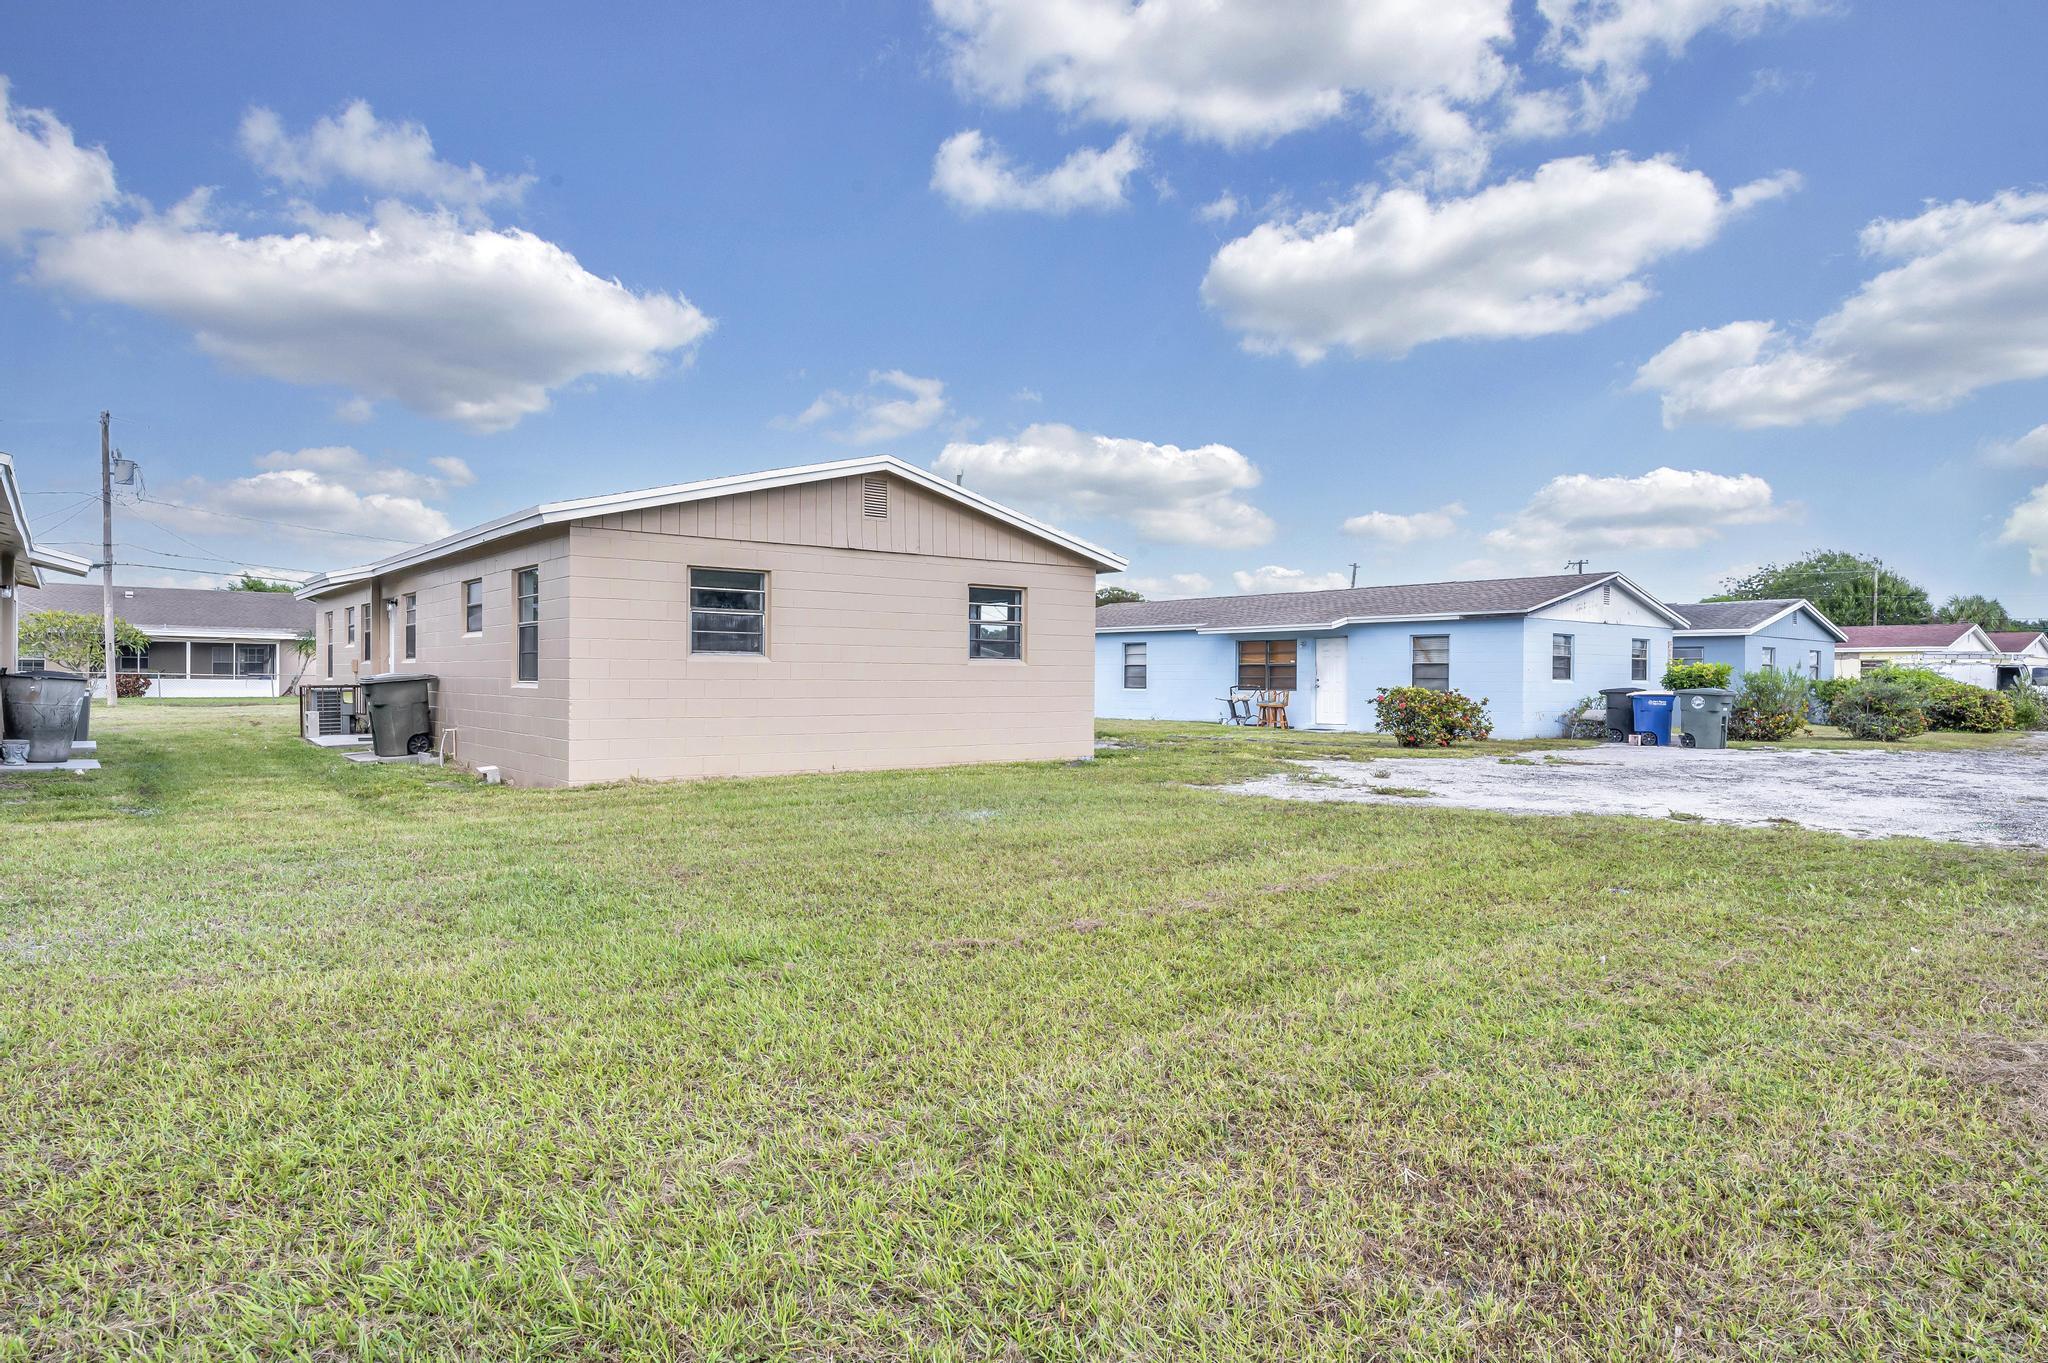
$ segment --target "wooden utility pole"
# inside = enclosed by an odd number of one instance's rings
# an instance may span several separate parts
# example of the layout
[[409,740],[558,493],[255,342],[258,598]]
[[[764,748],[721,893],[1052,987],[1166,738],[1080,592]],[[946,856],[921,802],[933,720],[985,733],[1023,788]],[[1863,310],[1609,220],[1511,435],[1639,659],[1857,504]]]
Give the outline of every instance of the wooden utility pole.
[[1880,573],[1881,561],[1874,559],[1872,580],[1873,588],[1873,597],[1871,623],[1873,627],[1879,623],[1878,614],[1878,602],[1880,583]]
[[110,412],[103,411],[100,415],[101,475],[103,518],[103,637],[106,704],[111,709],[116,703],[117,682],[113,592],[113,565],[112,475],[110,433]]

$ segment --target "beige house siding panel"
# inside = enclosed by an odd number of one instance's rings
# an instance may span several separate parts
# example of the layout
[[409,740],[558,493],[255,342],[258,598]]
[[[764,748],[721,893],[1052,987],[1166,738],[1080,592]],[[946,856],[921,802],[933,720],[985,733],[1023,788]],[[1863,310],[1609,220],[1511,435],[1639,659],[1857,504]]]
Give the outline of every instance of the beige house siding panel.
[[[750,540],[664,532],[659,518],[643,517],[618,530],[590,520],[571,529],[574,742],[571,781],[866,769],[1086,756],[1093,745],[1093,566],[891,478],[889,517],[865,517],[858,478],[751,494],[722,521],[716,503],[699,504],[698,525],[786,538]],[[688,571],[693,565],[758,570],[770,575],[764,657],[693,656],[689,652]],[[967,591],[970,585],[1016,586],[1026,591],[1025,663],[968,659]],[[982,561],[959,554],[975,542],[972,521],[984,521]]]
[[[442,730],[454,729],[450,750],[463,766],[494,765],[514,784],[558,785],[569,781],[572,734],[570,715],[572,614],[568,530],[556,529],[397,573],[374,582],[377,597],[401,600],[408,593],[418,594],[418,647],[410,662],[400,653],[399,670],[432,673],[439,678],[439,720]],[[537,566],[540,576],[540,682],[520,685],[516,679],[516,571]],[[480,637],[465,636],[461,584],[479,577],[484,583],[484,628]],[[378,671],[385,655],[380,644]]]

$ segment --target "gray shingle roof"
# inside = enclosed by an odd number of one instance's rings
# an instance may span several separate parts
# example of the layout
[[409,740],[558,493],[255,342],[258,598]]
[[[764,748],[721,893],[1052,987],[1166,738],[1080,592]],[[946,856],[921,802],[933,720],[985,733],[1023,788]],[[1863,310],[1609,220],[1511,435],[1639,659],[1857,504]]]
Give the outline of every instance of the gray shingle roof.
[[[226,630],[247,629],[302,632],[312,628],[316,609],[311,603],[297,601],[291,594],[178,588],[123,587],[115,585],[115,613],[122,619],[148,632],[184,629]],[[59,584],[20,591],[19,604],[21,612],[52,609],[98,615],[102,608],[102,587],[95,585]]]
[[1853,648],[1919,647],[1924,648],[1947,648],[1955,644],[1976,627],[1969,623],[1945,623],[1939,624],[1860,626],[1846,628],[1847,646]]
[[1665,603],[1668,608],[1687,618],[1695,630],[1750,630],[1800,602],[1796,599],[1759,599],[1724,602]]
[[1339,620],[1432,615],[1522,615],[1569,594],[1615,580],[1621,574],[1574,574],[1364,587],[1311,592],[1289,592],[1122,603],[1097,607],[1096,630],[1187,628],[1256,630],[1301,627]]

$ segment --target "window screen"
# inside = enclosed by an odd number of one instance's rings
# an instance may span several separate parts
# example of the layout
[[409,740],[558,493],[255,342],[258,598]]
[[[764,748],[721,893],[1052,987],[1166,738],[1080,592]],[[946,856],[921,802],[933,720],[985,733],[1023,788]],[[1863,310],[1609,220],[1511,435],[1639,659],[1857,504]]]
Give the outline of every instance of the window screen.
[[1775,670],[1777,663],[1777,651],[1775,647],[1765,646],[1761,648],[1761,667],[1766,670]]
[[1417,635],[1411,637],[1411,682],[1413,686],[1436,690],[1449,690],[1450,635]]
[[1020,589],[993,587],[970,587],[968,657],[973,658],[1020,659],[1024,592]]
[[1147,645],[1143,643],[1124,643],[1123,648],[1124,688],[1129,689],[1147,689]]
[[1552,680],[1571,680],[1573,676],[1573,660],[1574,636],[1567,634],[1552,634]]
[[1675,645],[1673,649],[1673,657],[1675,661],[1686,662],[1698,662],[1704,660],[1704,647],[1695,645]]
[[404,656],[408,661],[417,658],[417,594],[408,594],[403,597]]
[[1821,650],[1809,650],[1808,657],[1808,676],[1815,681],[1821,679],[1822,657]]
[[765,573],[758,572],[707,568],[690,570],[691,650],[697,653],[764,654]]
[[1296,642],[1291,639],[1279,640],[1240,640],[1238,654],[1238,684],[1239,689],[1292,691],[1297,687]]
[[268,678],[274,674],[275,644],[252,644],[244,643],[236,646],[236,676],[251,678]]
[[1644,638],[1631,639],[1631,663],[1630,680],[1635,681],[1647,681],[1649,673],[1650,640]]
[[464,582],[462,589],[465,633],[474,634],[482,632],[484,626],[483,605],[483,584],[481,578]]

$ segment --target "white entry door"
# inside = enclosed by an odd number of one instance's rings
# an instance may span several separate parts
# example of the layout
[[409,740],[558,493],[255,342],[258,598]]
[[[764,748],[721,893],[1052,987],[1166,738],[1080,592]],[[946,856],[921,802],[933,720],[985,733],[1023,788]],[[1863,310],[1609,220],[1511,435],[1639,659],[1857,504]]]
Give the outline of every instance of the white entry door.
[[1348,671],[1348,639],[1343,637],[1317,639],[1315,652],[1314,719],[1316,724],[1341,726],[1347,721]]

